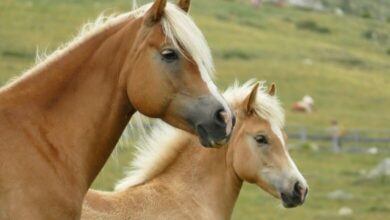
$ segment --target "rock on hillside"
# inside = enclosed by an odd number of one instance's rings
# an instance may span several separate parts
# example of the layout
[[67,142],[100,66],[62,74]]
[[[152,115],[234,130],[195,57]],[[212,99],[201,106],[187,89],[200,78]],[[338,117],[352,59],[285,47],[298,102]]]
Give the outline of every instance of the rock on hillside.
[[390,176],[390,158],[387,158],[385,159],[377,165],[374,169],[369,172],[368,177],[368,178],[375,179],[373,178],[378,178],[386,176]]

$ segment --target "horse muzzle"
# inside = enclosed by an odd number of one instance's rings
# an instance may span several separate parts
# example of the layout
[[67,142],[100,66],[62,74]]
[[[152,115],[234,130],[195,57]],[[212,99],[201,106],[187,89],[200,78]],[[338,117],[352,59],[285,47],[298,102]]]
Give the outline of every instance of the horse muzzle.
[[205,97],[200,97],[195,101],[191,102],[195,104],[185,106],[186,114],[187,121],[191,126],[196,134],[199,138],[200,142],[204,147],[213,148],[218,148],[224,145],[229,141],[235,122],[235,116],[231,114],[230,109],[225,109],[220,102],[212,96],[203,96]]
[[282,192],[280,195],[280,197],[283,203],[283,206],[286,208],[291,208],[296,207],[303,204],[304,203],[308,193],[308,187],[306,186],[302,186],[304,185],[299,182],[296,182],[294,185],[292,192],[288,192],[286,193]]
[[[227,119],[224,110],[218,110],[214,115],[213,119],[211,122],[201,123],[197,124],[195,129],[199,137],[199,139],[201,143],[204,147],[213,148],[218,148],[222,146],[227,144],[230,138],[231,134],[226,132]],[[235,123],[235,118],[233,115],[232,121],[233,127]]]

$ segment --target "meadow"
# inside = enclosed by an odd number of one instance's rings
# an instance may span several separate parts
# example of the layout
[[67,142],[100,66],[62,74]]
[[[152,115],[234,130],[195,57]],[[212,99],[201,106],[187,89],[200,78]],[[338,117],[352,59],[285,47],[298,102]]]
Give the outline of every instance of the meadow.
[[[223,89],[236,80],[243,82],[252,78],[276,83],[279,96],[286,109],[287,125],[303,125],[307,127],[327,127],[331,119],[337,119],[347,128],[360,128],[381,129],[390,128],[390,21],[382,20],[353,15],[337,16],[332,11],[320,12],[291,8],[266,5],[257,9],[234,0],[226,1],[194,0],[190,13],[205,35],[213,52],[217,71],[216,83]],[[369,171],[390,154],[335,154],[325,151],[316,152],[306,149],[295,149],[290,152],[310,185],[310,195],[305,205],[295,209],[282,209],[279,202],[253,185],[245,184],[234,212],[233,219],[262,219],[266,220],[279,219],[347,219],[382,220],[390,215],[390,179],[365,180],[362,173]],[[42,51],[51,51],[73,37],[84,23],[91,21],[101,13],[109,14],[131,10],[131,0],[114,0],[110,1],[96,0],[33,0],[1,0],[0,5],[0,83],[4,84],[10,79],[19,75],[34,64],[37,48]],[[93,188],[105,190],[111,190],[116,180],[123,176],[123,171],[132,156],[132,146],[116,151],[94,183]],[[306,94],[310,94],[315,99],[316,111],[309,115],[297,114],[288,110],[293,102],[299,99]],[[328,199],[327,195],[334,190],[342,190],[354,196],[342,201]],[[353,209],[353,214],[346,216],[340,216],[337,211],[344,206]],[[390,14],[389,7],[384,9]]]

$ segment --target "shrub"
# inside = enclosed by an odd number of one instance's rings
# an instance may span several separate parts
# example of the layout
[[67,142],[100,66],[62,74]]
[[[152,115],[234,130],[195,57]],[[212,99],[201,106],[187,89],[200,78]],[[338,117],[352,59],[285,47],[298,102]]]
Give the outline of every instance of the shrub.
[[304,21],[301,21],[295,24],[298,29],[306,30],[318,33],[324,34],[328,34],[332,31],[329,28],[320,26],[314,21],[308,20]]
[[30,59],[34,57],[34,54],[33,54],[29,52],[23,51],[9,50],[5,50],[1,52],[1,56],[6,57],[10,57],[22,59]]
[[361,14],[361,17],[367,19],[371,19],[373,17],[371,13],[367,10],[365,11]]
[[243,50],[239,49],[227,49],[220,52],[217,52],[216,56],[218,56],[225,60],[232,59],[249,60],[254,59],[258,57],[257,55],[253,53],[249,53]]

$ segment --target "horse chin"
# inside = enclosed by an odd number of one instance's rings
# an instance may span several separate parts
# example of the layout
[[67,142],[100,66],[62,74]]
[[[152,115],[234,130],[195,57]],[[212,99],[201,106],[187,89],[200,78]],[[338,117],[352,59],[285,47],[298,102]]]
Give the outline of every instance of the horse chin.
[[294,208],[298,206],[299,205],[284,203],[286,202],[282,202],[283,207],[286,208]]
[[200,142],[201,143],[203,147],[208,148],[220,148],[226,144],[227,142],[226,138],[225,140],[218,141],[214,141],[209,138],[204,138],[200,136],[199,138]]
[[225,145],[228,142],[229,138],[225,138],[220,140],[213,140],[205,129],[201,127],[198,127],[196,130],[198,134],[200,143],[205,147],[208,148],[220,148]]

